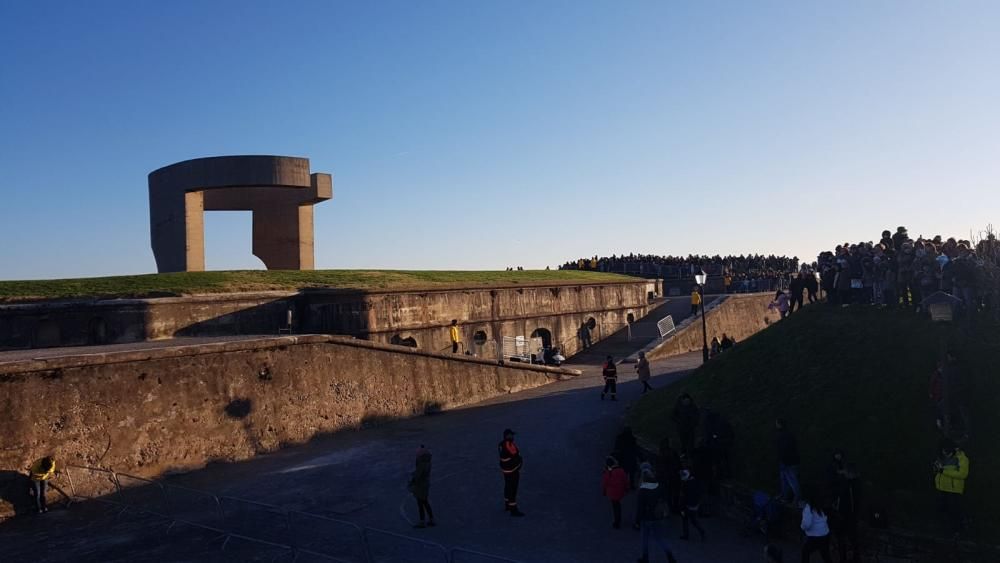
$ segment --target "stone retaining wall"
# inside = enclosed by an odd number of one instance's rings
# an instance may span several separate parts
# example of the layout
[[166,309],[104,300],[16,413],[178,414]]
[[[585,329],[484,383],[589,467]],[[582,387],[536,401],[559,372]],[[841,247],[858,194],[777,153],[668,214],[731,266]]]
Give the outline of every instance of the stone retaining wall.
[[237,461],[287,445],[305,442],[316,436],[471,403],[541,385],[580,372],[522,364],[505,365],[467,357],[447,356],[341,337],[298,336],[33,360],[0,364],[0,435],[4,436],[0,457],[0,470],[23,473],[33,460],[49,454],[65,463],[114,469],[144,477],[154,477],[169,471],[197,469],[212,461]]

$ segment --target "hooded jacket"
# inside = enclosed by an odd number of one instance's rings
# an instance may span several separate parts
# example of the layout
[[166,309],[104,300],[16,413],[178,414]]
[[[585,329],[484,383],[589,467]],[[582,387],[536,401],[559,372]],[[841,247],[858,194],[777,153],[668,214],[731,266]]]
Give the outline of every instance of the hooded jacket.
[[640,522],[661,520],[661,517],[657,510],[657,506],[661,496],[658,483],[654,482],[643,483],[639,488],[638,497],[637,515]]

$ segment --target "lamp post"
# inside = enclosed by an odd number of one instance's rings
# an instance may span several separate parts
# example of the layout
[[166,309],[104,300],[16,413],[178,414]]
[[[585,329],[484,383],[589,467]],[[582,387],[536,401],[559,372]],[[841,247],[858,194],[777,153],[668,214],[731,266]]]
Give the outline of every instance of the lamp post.
[[697,274],[695,276],[695,280],[699,288],[701,313],[703,328],[703,363],[707,363],[709,360],[709,349],[707,339],[707,326],[705,316],[704,302],[705,300],[704,287],[707,280],[707,274],[702,270]]

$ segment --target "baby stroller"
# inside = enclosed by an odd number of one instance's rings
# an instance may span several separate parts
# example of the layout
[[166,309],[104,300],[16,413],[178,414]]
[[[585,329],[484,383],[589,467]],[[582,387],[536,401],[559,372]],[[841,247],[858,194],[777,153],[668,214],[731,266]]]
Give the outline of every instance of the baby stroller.
[[777,499],[762,491],[755,491],[752,496],[752,503],[749,514],[744,526],[744,536],[761,535],[767,540],[771,540],[780,536],[781,505],[777,501]]

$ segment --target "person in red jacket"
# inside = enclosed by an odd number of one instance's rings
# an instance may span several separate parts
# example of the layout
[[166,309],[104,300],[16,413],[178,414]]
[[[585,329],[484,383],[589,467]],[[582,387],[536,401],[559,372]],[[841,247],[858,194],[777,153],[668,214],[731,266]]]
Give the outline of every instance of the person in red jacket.
[[602,402],[606,394],[610,394],[612,401],[616,401],[617,374],[617,369],[612,356],[608,355],[602,367],[602,374],[605,384],[601,394]]
[[613,514],[613,522],[612,527],[615,529],[620,529],[621,523],[621,500],[625,495],[629,487],[628,476],[622,467],[620,467],[617,460],[612,456],[607,456],[605,464],[605,469],[602,475],[602,494],[611,501]]

